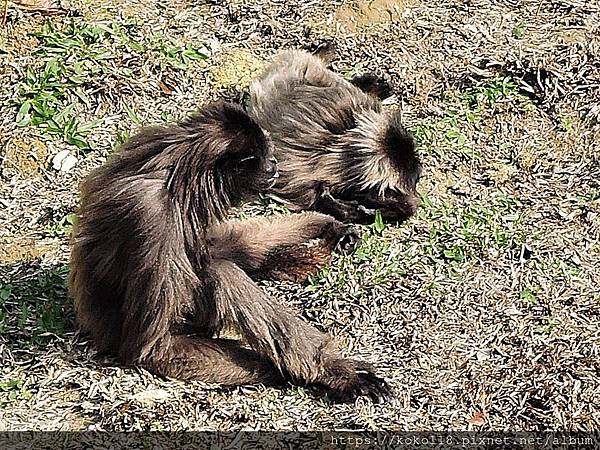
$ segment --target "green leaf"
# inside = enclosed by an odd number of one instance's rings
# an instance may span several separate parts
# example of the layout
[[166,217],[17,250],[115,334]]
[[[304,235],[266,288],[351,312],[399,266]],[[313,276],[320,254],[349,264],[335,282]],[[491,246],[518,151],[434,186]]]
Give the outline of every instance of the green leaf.
[[77,220],[77,216],[76,213],[72,213],[74,212],[67,214],[65,217],[66,222],[71,225],[74,225],[76,220]]
[[16,117],[17,126],[21,126],[20,127],[28,125],[30,121],[30,116],[29,112],[31,107],[31,101],[27,100],[20,107]]
[[26,83],[30,86],[35,85],[37,81],[37,78],[35,73],[32,67],[28,66],[26,70]]
[[521,292],[520,294],[520,298],[528,302],[533,304],[537,304],[539,302],[538,301],[535,295],[532,291],[532,290],[528,288],[524,288]]
[[385,228],[385,224],[383,221],[382,216],[380,210],[377,210],[376,212],[374,225],[373,226],[376,232],[379,233],[383,232]]
[[65,140],[66,140],[67,143],[74,145],[83,150],[87,149],[91,148],[90,147],[89,143],[82,138],[77,136],[67,136]]
[[517,39],[521,39],[524,37],[525,33],[525,24],[521,21],[512,31],[512,35]]
[[125,103],[124,102],[124,107],[130,119],[135,123],[140,126],[142,125],[142,121],[140,119],[132,109]]
[[139,53],[142,53],[146,51],[146,49],[144,46],[144,45],[134,41],[129,41],[128,44],[129,47],[133,50]]
[[4,302],[5,301],[8,299],[12,292],[12,286],[10,285],[5,285],[1,287],[0,288],[0,301]]

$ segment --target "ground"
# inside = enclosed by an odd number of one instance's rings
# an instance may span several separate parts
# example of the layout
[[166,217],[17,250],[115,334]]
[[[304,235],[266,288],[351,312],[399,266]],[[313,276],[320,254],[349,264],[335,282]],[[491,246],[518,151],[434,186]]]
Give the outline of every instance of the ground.
[[[0,45],[0,430],[363,429],[408,430],[591,430],[600,427],[600,148],[600,6],[596,0],[530,0],[286,2],[249,1],[197,2],[186,0],[129,2],[76,0],[42,13],[9,2]],[[241,98],[250,81],[278,51],[326,37],[333,38],[340,52],[333,68],[345,76],[370,70],[389,76],[397,92],[386,108],[401,108],[406,125],[417,138],[424,169],[420,190],[424,202],[416,216],[402,225],[378,224],[363,227],[364,239],[355,255],[336,258],[332,265],[304,284],[264,285],[265,289],[297,308],[304,318],[339,338],[344,353],[372,362],[395,389],[395,398],[381,405],[360,398],[355,404],[333,405],[310,388],[273,389],[253,386],[230,389],[162,379],[97,355],[76,328],[66,288],[69,230],[76,214],[78,182],[139,126],[175,121],[214,98]],[[249,214],[280,213],[281,208],[266,198],[245,208]]]

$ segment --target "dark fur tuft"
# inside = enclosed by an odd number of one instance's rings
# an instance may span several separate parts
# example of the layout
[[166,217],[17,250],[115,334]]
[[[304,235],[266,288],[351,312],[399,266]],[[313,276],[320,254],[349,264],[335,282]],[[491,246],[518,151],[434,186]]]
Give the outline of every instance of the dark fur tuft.
[[404,173],[411,183],[416,184],[421,172],[421,165],[417,153],[414,139],[401,124],[401,114],[397,110],[391,117],[382,138],[382,149],[398,172]]

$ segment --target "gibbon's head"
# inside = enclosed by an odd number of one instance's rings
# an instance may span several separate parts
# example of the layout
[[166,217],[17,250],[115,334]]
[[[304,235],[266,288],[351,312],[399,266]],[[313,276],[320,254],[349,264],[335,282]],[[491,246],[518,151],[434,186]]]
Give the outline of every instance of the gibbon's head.
[[420,203],[419,195],[417,191],[417,183],[421,174],[421,165],[416,152],[414,140],[401,124],[399,111],[389,115],[375,116],[358,126],[363,129],[363,137],[367,139],[362,143],[361,147],[369,150],[361,155],[359,166],[354,172],[359,175],[360,179],[342,193],[342,198],[350,200],[356,200],[365,207],[372,210],[379,209],[384,219],[401,222],[407,219],[415,213]]
[[177,165],[179,169],[175,178],[187,182],[186,192],[190,193],[190,183],[196,183],[204,201],[209,200],[224,205],[234,205],[272,187],[278,177],[277,164],[273,154],[273,146],[270,139],[254,120],[238,105],[224,102],[216,102],[208,105],[197,114],[189,119],[183,126],[192,138],[193,149],[184,150],[184,159],[179,161]]
[[236,204],[239,201],[253,197],[259,193],[267,190],[274,185],[279,175],[277,167],[277,162],[273,154],[273,145],[269,137],[249,115],[238,105],[224,103],[222,109],[221,126],[224,149],[215,164],[218,179],[227,187],[227,192]]

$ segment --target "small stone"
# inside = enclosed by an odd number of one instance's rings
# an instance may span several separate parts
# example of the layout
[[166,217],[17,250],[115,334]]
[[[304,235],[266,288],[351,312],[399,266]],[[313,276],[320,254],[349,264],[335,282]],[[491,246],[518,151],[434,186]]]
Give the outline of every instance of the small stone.
[[71,155],[69,150],[63,150],[55,155],[52,161],[53,169],[64,172],[69,172],[77,163],[77,159],[75,156]]

